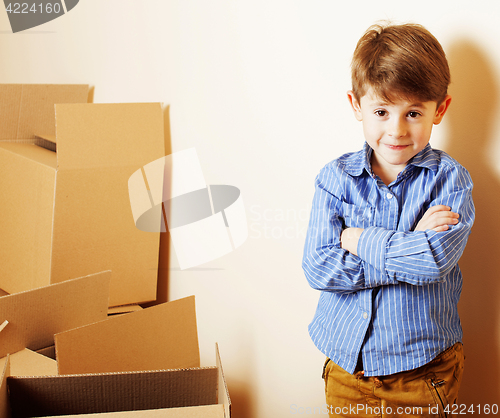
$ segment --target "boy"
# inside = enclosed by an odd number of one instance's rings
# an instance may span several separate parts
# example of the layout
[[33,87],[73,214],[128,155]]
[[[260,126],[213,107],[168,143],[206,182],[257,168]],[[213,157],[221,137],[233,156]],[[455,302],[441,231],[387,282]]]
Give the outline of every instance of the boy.
[[328,409],[331,416],[406,417],[447,416],[456,401],[463,371],[462,332],[457,307],[462,285],[462,276],[457,263],[463,251],[474,220],[471,177],[463,167],[444,152],[432,149],[428,143],[433,125],[441,122],[451,102],[447,90],[450,80],[448,64],[442,47],[432,34],[419,24],[372,26],[358,42],[352,61],[352,91],[348,91],[348,98],[357,120],[362,122],[366,142],[362,151],[344,155],[326,165],[318,175],[303,259],[303,269],[310,285],[321,292],[317,311],[308,329],[313,342],[327,357],[323,372]]

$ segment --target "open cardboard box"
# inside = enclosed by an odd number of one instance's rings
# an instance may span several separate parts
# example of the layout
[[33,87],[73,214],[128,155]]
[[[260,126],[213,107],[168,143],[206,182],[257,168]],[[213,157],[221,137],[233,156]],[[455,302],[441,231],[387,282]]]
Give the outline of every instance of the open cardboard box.
[[147,418],[158,416],[177,418],[200,417],[231,418],[231,405],[217,348],[217,366],[211,367],[132,372],[34,377],[9,377],[9,356],[0,362],[2,377],[0,391],[0,418],[32,417],[89,414],[93,417],[126,417],[139,416]]
[[112,270],[109,304],[113,306],[155,301],[158,270],[159,232],[144,232],[136,228],[129,201],[128,178],[146,164],[165,155],[162,106],[158,103],[88,104],[88,85],[0,85],[0,194],[4,200],[0,208],[0,263],[2,270],[0,288],[11,294],[106,270]]
[[[216,351],[216,367],[200,367],[194,296],[158,305],[134,312],[106,318],[107,306],[106,296],[109,283],[109,271],[30,291],[0,298],[0,322],[8,321],[0,335],[0,358],[7,353],[14,353],[0,359],[0,418],[90,414],[94,417],[116,417],[143,416],[148,418],[160,415],[174,418],[200,417],[229,418],[231,406],[217,346]],[[44,375],[44,370],[54,371],[49,358],[23,348],[28,347],[34,350],[50,345],[55,340],[58,375]],[[24,362],[22,372],[12,373],[14,361]]]

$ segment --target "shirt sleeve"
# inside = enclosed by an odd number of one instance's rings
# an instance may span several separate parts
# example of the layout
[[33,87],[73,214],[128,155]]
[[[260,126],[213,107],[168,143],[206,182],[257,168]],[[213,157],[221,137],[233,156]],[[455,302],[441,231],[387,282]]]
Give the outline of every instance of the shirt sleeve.
[[446,205],[460,215],[458,224],[450,227],[446,232],[436,232],[431,230],[402,232],[389,230],[378,227],[370,227],[364,230],[359,240],[357,250],[359,257],[373,268],[367,268],[366,281],[368,287],[404,282],[414,285],[423,285],[444,281],[449,273],[457,264],[463,252],[474,221],[475,213],[472,197],[472,181],[468,172],[461,166],[456,165],[450,168],[442,173],[440,181],[436,183],[435,197],[429,206]]
[[303,257],[302,266],[310,286],[318,290],[331,291],[342,293],[348,293],[366,288],[363,261],[340,247],[340,236],[344,225],[339,211],[341,203],[338,197],[341,183],[332,169],[325,167],[316,178],[315,194],[313,200]]

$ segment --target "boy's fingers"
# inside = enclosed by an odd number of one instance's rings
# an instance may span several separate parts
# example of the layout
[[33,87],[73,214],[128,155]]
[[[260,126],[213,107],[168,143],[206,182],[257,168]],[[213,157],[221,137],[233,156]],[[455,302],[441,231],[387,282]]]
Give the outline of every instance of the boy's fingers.
[[449,229],[449,226],[455,225],[459,223],[459,215],[452,212],[447,211],[445,212],[440,212],[432,214],[426,219],[421,222],[417,226],[417,230],[425,230],[430,229],[439,232],[445,231]]
[[460,215],[457,213],[451,211],[451,207],[444,205],[436,205],[429,208],[424,214],[422,218],[419,222],[417,226],[416,230],[426,230],[430,229],[438,232],[442,232],[448,230],[450,225],[454,225],[458,224]]
[[451,207],[443,205],[436,205],[431,207],[427,210],[426,214],[430,214],[441,211],[451,211]]
[[427,210],[422,217],[422,219],[426,219],[435,214],[441,212],[446,211],[450,211],[451,209],[450,207],[443,205],[438,205],[428,208]]
[[435,213],[434,219],[441,221],[456,220],[459,218],[459,214],[458,214],[451,212],[441,212],[436,214]]
[[456,214],[451,213],[448,213],[444,214],[435,216],[432,220],[429,221],[436,227],[438,226],[449,225],[454,225],[458,223],[459,221],[458,217],[460,217]]
[[442,217],[454,218],[458,218],[459,214],[447,209],[442,209],[444,210],[435,210],[431,212],[430,210],[425,214],[423,218],[425,217],[444,218]]

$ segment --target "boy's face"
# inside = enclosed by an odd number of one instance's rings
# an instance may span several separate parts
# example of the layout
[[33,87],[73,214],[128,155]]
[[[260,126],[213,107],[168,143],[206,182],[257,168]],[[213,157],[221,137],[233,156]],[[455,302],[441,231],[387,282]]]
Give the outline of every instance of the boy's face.
[[348,92],[348,97],[357,120],[362,121],[365,139],[373,150],[372,157],[372,164],[377,164],[380,168],[393,172],[398,172],[402,171],[410,159],[426,147],[429,141],[433,125],[440,123],[451,101],[449,94],[438,107],[435,101],[422,102],[417,100],[413,101],[408,101],[404,99],[398,99],[390,103],[374,95],[370,88],[358,103],[352,92]]

